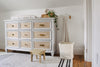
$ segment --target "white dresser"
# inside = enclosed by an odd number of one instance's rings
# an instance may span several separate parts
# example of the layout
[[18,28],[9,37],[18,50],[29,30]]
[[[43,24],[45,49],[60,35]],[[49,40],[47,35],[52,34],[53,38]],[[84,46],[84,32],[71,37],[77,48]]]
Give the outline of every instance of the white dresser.
[[35,18],[37,19],[23,20],[5,20],[5,48],[6,52],[9,48],[9,50],[24,51],[30,51],[30,50],[35,48],[42,49],[46,49],[46,53],[51,53],[52,57],[54,55],[55,37],[55,33],[54,29],[55,31],[54,22],[54,18]]

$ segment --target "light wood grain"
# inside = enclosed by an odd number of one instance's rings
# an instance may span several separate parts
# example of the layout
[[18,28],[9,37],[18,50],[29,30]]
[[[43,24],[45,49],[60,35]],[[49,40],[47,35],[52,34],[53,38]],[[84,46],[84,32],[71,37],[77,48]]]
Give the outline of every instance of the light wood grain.
[[50,49],[50,42],[34,42],[34,48],[38,48],[45,49]]
[[50,23],[48,22],[37,22],[33,24],[33,27],[36,28],[50,28]]
[[39,55],[39,61],[41,64],[41,55]]
[[31,62],[33,62],[33,54],[31,52]]
[[41,55],[43,55],[43,59],[45,60],[45,50],[43,49],[34,49],[30,51],[31,55],[31,61],[33,61],[33,55],[36,55],[36,60],[37,58],[38,55],[39,57],[39,61],[41,64]]
[[16,31],[8,31],[7,33],[8,37],[14,38],[18,38],[18,32]]
[[31,23],[29,22],[25,23],[21,23],[21,27],[22,29],[25,28],[31,28]]
[[18,47],[18,41],[12,40],[8,40],[8,46],[11,47]]
[[31,37],[31,33],[28,31],[24,31],[26,32],[21,32],[21,38],[30,38]]
[[32,34],[34,34],[34,38],[50,38],[50,32],[39,32],[37,31]]
[[18,23],[8,23],[7,26],[8,29],[18,29]]
[[31,42],[29,41],[21,41],[21,48],[31,48]]
[[45,53],[44,51],[43,58],[45,61]]

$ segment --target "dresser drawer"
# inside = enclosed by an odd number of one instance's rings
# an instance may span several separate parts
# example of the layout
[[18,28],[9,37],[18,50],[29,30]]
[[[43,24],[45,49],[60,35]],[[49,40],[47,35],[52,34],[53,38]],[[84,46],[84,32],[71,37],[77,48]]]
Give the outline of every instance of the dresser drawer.
[[37,31],[32,34],[34,34],[34,38],[50,38],[50,31],[44,32],[39,32]]
[[8,39],[9,37],[14,38],[18,38],[18,32],[16,31],[8,31],[7,33]]
[[18,47],[18,41],[12,40],[8,40],[8,47]]
[[21,32],[21,38],[31,38],[31,34],[30,31],[24,31],[26,32]]
[[10,29],[18,29],[18,23],[7,23],[7,28]]
[[25,23],[21,23],[21,28],[24,29],[31,28],[31,23],[29,22]]
[[31,48],[31,41],[21,41],[21,48]]
[[34,28],[50,28],[50,22],[35,22],[33,25]]
[[45,49],[50,49],[50,42],[34,42],[34,48],[38,48]]

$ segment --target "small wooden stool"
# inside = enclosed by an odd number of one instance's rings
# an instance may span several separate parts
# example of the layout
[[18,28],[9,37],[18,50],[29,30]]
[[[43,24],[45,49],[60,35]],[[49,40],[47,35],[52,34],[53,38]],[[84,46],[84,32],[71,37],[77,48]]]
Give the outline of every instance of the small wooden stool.
[[36,55],[36,58],[37,60],[39,55],[39,61],[41,64],[41,55],[43,55],[43,59],[45,60],[45,50],[41,49],[34,49],[30,51],[31,55],[31,60],[33,63],[33,55]]

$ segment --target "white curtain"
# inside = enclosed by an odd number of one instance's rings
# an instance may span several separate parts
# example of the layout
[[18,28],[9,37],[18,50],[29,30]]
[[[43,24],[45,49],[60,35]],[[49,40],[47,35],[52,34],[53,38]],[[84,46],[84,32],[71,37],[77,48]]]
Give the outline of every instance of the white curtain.
[[69,42],[69,37],[67,24],[68,22],[68,16],[64,16],[63,19],[63,35],[62,33],[63,38],[62,41],[65,42]]

